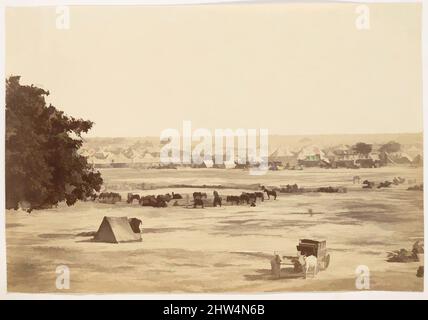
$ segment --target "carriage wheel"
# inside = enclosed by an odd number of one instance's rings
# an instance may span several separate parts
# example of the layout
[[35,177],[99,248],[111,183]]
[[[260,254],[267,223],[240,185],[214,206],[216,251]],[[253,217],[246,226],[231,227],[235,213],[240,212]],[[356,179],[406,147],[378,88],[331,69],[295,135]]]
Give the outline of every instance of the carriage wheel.
[[327,269],[329,265],[330,261],[330,256],[331,255],[327,254],[324,261],[324,269]]

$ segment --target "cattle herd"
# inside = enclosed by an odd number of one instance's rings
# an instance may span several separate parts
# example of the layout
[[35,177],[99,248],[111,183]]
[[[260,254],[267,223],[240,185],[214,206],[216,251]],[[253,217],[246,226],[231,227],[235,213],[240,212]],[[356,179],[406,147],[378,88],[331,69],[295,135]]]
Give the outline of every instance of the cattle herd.
[[364,180],[362,184],[363,184],[362,188],[367,189],[378,188],[378,189],[382,188],[386,188],[391,186],[392,185],[398,185],[402,184],[406,181],[404,178],[400,177],[394,177],[392,181],[386,180],[387,181],[383,181],[377,184],[375,182],[367,180]]
[[[252,192],[243,192],[239,195],[232,195],[220,196],[218,192],[214,190],[213,195],[209,197],[206,192],[193,192],[193,201],[190,200],[191,195],[187,195],[183,196],[175,192],[164,194],[140,196],[139,194],[128,193],[126,202],[129,204],[136,202],[140,205],[161,208],[176,205],[191,206],[194,208],[207,206],[220,207],[224,204],[229,205],[243,205],[256,206],[256,203],[271,199],[276,200],[279,193],[302,193],[311,192],[334,193],[347,193],[346,187],[326,187],[302,188],[295,184],[292,185],[288,184],[279,188],[268,189],[264,186],[259,186],[260,191]],[[387,188],[393,185],[399,185],[405,183],[406,179],[399,177],[394,177],[391,182],[388,180],[376,183],[368,180],[363,180],[362,185],[362,189]],[[122,197],[119,193],[111,192],[104,192],[90,199],[94,201],[97,197],[100,203],[108,203],[113,204],[122,201]],[[423,190],[423,185],[416,185],[413,187],[409,187],[408,190]],[[355,175],[352,182],[359,184],[361,178]],[[408,180],[409,183],[414,181]]]
[[[222,197],[215,189],[213,192],[213,197],[209,198],[206,192],[193,192],[192,196],[193,196],[192,206],[195,208],[200,207],[204,208],[208,203],[214,207],[221,206],[226,202],[227,205],[243,205],[256,206],[257,201],[264,202],[266,193],[267,199],[271,199],[271,195],[275,201],[277,197],[277,192],[274,190],[269,190],[263,186],[261,188],[262,192],[243,192],[239,195],[229,195]],[[172,193],[153,195],[140,196],[139,194],[128,193],[126,202],[129,204],[136,202],[142,206],[159,207],[157,208],[167,207],[170,205],[178,205],[182,204],[185,205],[190,203],[190,196],[186,194],[186,199],[180,194],[172,192]],[[104,192],[90,199],[94,201],[97,197],[99,203],[105,203],[114,204],[123,200],[119,193],[111,192]]]

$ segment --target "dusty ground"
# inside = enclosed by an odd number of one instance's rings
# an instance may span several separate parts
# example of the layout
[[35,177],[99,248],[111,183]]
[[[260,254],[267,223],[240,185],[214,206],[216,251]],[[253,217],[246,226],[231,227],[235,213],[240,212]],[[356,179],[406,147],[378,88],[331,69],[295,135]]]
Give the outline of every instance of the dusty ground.
[[[67,265],[71,272],[71,286],[69,292],[87,293],[106,292],[231,292],[333,291],[355,290],[355,270],[358,265],[367,265],[370,270],[370,285],[372,290],[423,291],[423,279],[415,277],[419,263],[386,263],[387,251],[403,248],[410,249],[415,240],[423,237],[423,192],[407,191],[408,183],[387,189],[365,190],[351,182],[351,177],[357,174],[363,178],[380,181],[399,176],[422,181],[422,169],[406,168],[383,168],[352,170],[314,170],[269,172],[266,176],[253,177],[240,170],[195,169],[191,170],[158,170],[110,169],[101,171],[109,191],[117,190],[124,194],[144,182],[154,188],[170,184],[224,184],[229,183],[279,185],[296,182],[300,186],[348,186],[348,194],[281,194],[276,201],[267,201],[253,208],[244,206],[198,209],[190,209],[177,207],[158,209],[123,203],[112,205],[88,202],[69,207],[62,205],[55,209],[34,212],[30,215],[13,211],[6,211],[8,286],[9,292],[57,292],[55,285],[57,265]],[[271,278],[269,257],[275,251],[295,255],[298,238],[326,239],[331,256],[331,264],[327,270],[319,273],[315,279],[307,280],[293,274],[277,280]],[[104,215],[139,217],[144,224],[143,241],[139,243],[114,244],[92,243],[87,238],[77,236],[80,232],[96,231]],[[141,192],[147,194],[166,193],[172,189],[157,189]],[[239,192],[243,190],[219,190],[222,195]],[[176,193],[192,192],[197,189],[175,189]],[[310,208],[314,215],[307,214]]]

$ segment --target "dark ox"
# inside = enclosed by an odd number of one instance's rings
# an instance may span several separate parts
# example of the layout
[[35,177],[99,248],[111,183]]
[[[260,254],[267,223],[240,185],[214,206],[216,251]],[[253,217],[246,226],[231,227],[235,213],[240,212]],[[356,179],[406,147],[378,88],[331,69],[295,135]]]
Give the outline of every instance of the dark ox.
[[202,206],[200,207],[204,208],[204,204],[203,200],[205,199],[206,201],[207,197],[207,193],[195,192],[193,194],[194,204],[194,208],[198,207],[196,206]]

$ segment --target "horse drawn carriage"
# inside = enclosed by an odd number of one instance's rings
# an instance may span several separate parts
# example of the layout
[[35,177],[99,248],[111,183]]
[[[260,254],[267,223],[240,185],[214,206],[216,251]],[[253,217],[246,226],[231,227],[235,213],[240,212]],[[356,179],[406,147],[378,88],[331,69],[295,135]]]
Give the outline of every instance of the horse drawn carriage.
[[300,239],[299,244],[296,246],[297,250],[297,256],[282,256],[282,258],[276,253],[271,261],[271,266],[272,274],[279,279],[281,276],[281,267],[288,269],[292,268],[294,274],[301,274],[306,278],[307,274],[311,271],[313,272],[313,276],[315,276],[317,272],[328,268],[330,261],[330,255],[327,250],[326,241],[324,240],[321,241],[308,239]]

